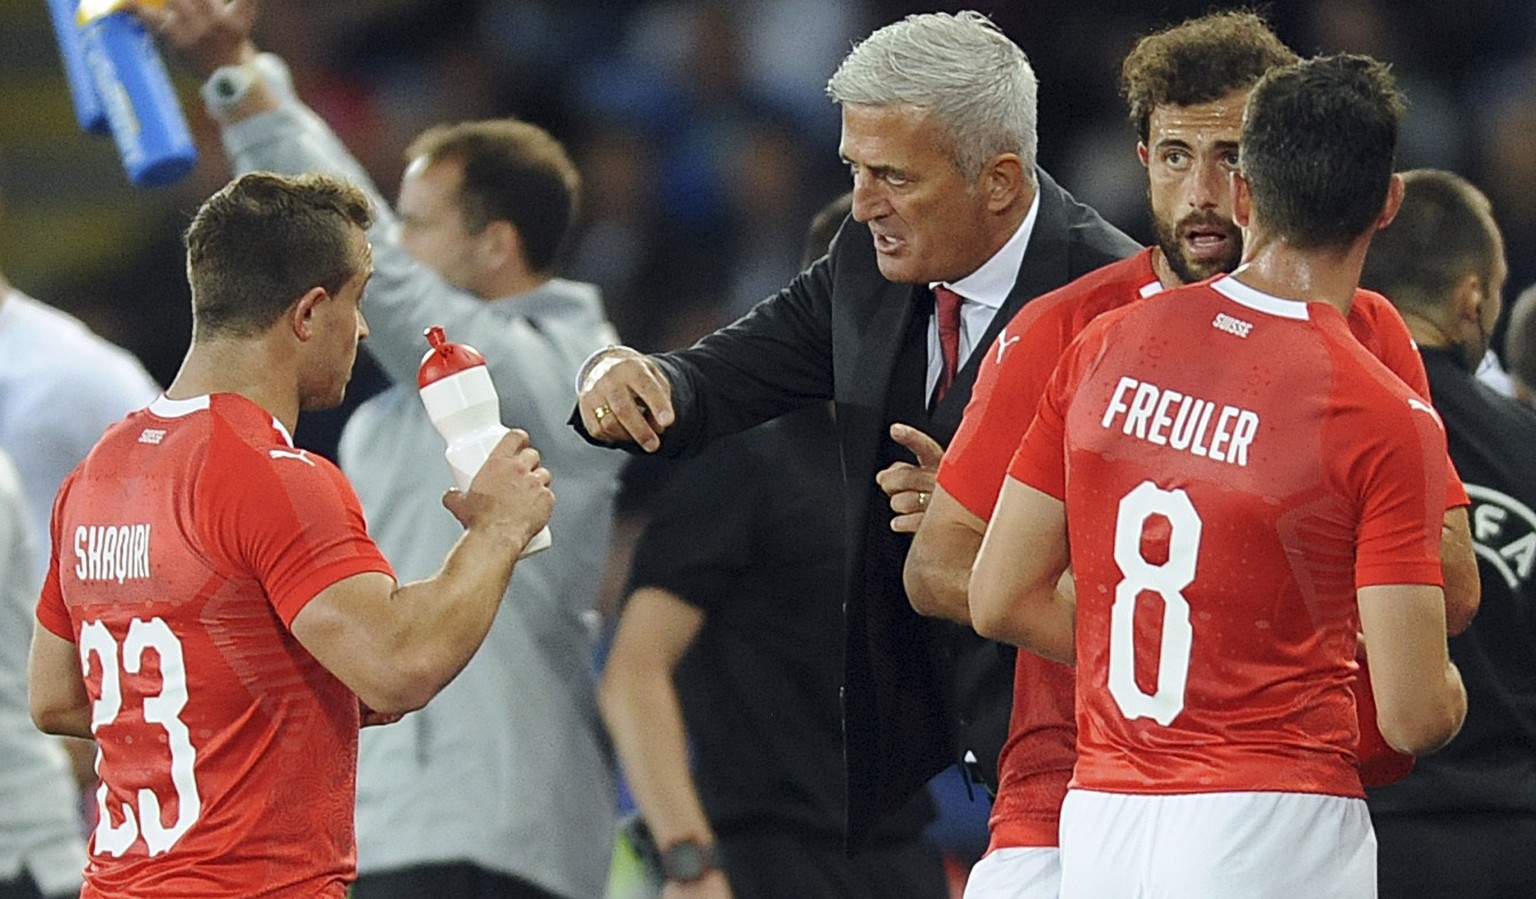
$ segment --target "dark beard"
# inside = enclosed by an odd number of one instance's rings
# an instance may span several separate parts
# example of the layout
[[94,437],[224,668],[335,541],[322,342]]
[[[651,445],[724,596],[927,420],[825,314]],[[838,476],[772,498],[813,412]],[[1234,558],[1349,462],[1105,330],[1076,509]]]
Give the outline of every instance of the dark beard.
[[[1154,226],[1158,245],[1174,274],[1185,284],[1201,281],[1218,274],[1228,273],[1236,268],[1241,258],[1241,232],[1230,222],[1221,219],[1213,214],[1193,213],[1177,223],[1170,223],[1154,215]],[[1196,263],[1187,258],[1182,244],[1178,238],[1178,233],[1194,223],[1227,232],[1231,251],[1227,256],[1210,262]]]

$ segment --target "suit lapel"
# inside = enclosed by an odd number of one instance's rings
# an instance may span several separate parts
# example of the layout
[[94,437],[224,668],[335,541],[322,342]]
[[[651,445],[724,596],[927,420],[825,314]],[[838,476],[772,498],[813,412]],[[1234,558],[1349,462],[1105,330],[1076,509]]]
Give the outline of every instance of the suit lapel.
[[1037,167],[1036,174],[1040,200],[1039,209],[1014,286],[993,318],[964,365],[957,372],[955,380],[944,400],[933,411],[934,437],[947,445],[958,425],[969,398],[982,360],[1004,328],[1028,301],[1070,281],[1067,236],[1069,232],[1063,191],[1048,175]]
[[[1069,230],[1063,193],[1058,185],[1044,172],[1037,168],[1036,173],[1040,199],[1038,214],[1014,286],[1002,307],[994,317],[978,347],[989,349],[1001,331],[1014,317],[1027,301],[1061,286],[1070,280],[1068,236]],[[983,354],[974,351],[966,363],[968,392]]]
[[[838,429],[842,433],[846,470],[851,473],[873,472],[879,444],[884,435],[884,417],[893,373],[911,318],[915,313],[921,287],[881,281],[864,295],[835,297],[834,317],[848,316],[841,327],[834,326],[834,358],[837,369],[836,395],[838,410]],[[860,481],[849,485],[855,494],[863,495],[874,486]],[[858,508],[862,505],[850,502],[849,508]]]

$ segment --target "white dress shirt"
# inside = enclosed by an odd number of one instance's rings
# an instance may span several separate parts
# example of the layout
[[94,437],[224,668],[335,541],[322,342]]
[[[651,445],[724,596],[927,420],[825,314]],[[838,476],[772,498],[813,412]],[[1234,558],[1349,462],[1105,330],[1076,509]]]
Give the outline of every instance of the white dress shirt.
[[[929,286],[943,285],[951,289],[962,298],[957,370],[964,365],[1014,287],[1038,214],[1040,193],[1037,189],[1027,215],[1013,235],[996,253],[971,274],[952,282],[932,282]],[[939,339],[937,316],[933,316],[928,328],[927,353],[928,359],[925,396],[931,397],[943,370],[943,357]]]

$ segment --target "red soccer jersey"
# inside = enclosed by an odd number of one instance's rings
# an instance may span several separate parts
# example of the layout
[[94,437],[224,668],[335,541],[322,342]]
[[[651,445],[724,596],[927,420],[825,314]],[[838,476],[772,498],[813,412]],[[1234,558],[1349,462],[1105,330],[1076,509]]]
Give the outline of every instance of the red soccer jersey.
[[[1031,421],[1060,355],[1091,320],[1104,313],[1160,292],[1150,249],[1098,270],[1026,304],[1004,330],[983,359],[964,418],[941,463],[938,482],[967,509],[985,520],[990,518],[1011,459]],[[1009,734],[999,760],[999,788],[990,823],[993,846],[1055,846],[1060,806],[1076,760],[1072,669],[1024,651],[1017,656],[1014,699]],[[1427,375],[1404,321],[1386,298],[1371,291],[1357,290],[1347,319],[1351,334],[1422,397],[1430,397]],[[1454,469],[1447,481],[1446,508],[1465,506],[1469,501]],[[1372,754],[1395,756],[1376,733],[1373,719],[1363,719]]]
[[[990,519],[1010,460],[1035,413],[1040,397],[1064,349],[1096,316],[1161,291],[1149,249],[1095,271],[1027,303],[999,335],[982,363],[962,422],[937,471],[939,483],[964,506],[982,518]],[[1024,651],[1017,654],[1008,738],[999,757],[999,787],[989,823],[993,846],[1056,846],[1059,814],[1075,762],[1074,677],[1072,668]]]
[[1276,790],[1363,797],[1355,762],[1358,734],[1352,693],[1358,624],[1355,590],[1371,584],[1440,584],[1438,549],[1446,479],[1444,433],[1432,409],[1364,349],[1332,307],[1276,299],[1226,277],[1102,316],[1065,353],[1009,474],[1065,501],[1077,597],[1078,759],[1073,786],[1114,792],[1163,793]]
[[279,422],[238,394],[221,394],[184,401],[161,399],[112,428],[61,488],[52,513],[53,557],[36,613],[42,626],[79,646],[98,744],[98,825],[91,839],[83,897],[341,897],[355,874],[353,818],[359,699],[295,641],[287,626],[308,601],[331,584],[363,572],[393,573],[366,532],[361,509],[349,484],[331,462],[295,449]]
[[[941,463],[937,478],[946,491],[976,516],[989,521],[1009,462],[1029,424],[1061,353],[1089,322],[1101,314],[1161,291],[1152,263],[1151,248],[1105,267],[1027,303],[1001,332],[982,362],[962,421]],[[1347,319],[1349,330],[1361,344],[1423,398],[1430,398],[1427,374],[1404,321],[1386,297],[1360,288],[1355,294]],[[1446,509],[1464,506],[1470,503],[1459,477],[1447,481]]]
[[1062,353],[1090,321],[1101,314],[1162,291],[1152,263],[1151,248],[1103,267],[1025,304],[999,335],[978,367],[977,377],[961,423],[941,462],[937,478],[946,491],[974,514],[989,521],[1010,461],[1036,412],[1039,401]]

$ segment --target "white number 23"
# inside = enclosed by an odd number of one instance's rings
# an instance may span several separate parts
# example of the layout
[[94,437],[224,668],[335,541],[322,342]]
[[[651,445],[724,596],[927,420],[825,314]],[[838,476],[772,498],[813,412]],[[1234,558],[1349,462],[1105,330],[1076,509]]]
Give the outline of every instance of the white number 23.
[[[83,624],[78,645],[83,671],[89,673],[93,653],[100,667],[100,696],[92,703],[92,733],[115,721],[123,706],[122,674],[139,674],[146,649],[158,655],[161,684],[160,693],[142,697],[143,720],[164,728],[169,755],[170,777],[177,798],[177,818],[168,828],[162,821],[160,799],[152,789],[140,788],[137,794],[137,815],[134,806],[124,801],[121,811],[122,823],[114,825],[107,806],[108,788],[104,782],[97,790],[99,819],[95,833],[95,852],[121,857],[142,834],[150,856],[166,853],[199,818],[201,805],[194,772],[196,754],[186,725],[179,716],[187,701],[187,680],[181,643],[165,622],[158,618],[132,620],[121,649],[105,625],[98,620]],[[102,757],[99,749],[96,764],[100,770]]]

